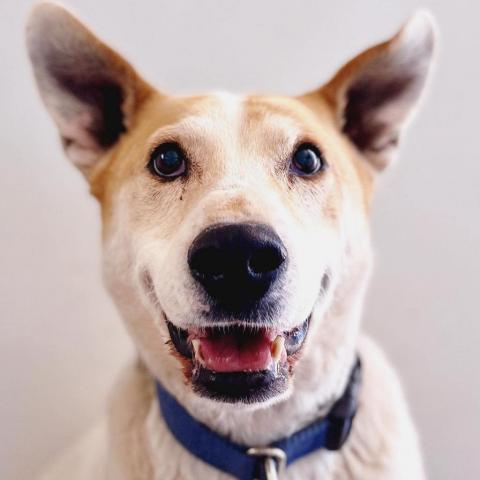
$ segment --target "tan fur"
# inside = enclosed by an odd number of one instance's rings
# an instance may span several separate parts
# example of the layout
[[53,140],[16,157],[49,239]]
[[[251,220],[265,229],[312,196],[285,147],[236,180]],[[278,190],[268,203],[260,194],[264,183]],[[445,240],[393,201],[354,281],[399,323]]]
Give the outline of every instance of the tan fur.
[[[341,452],[318,451],[291,466],[285,479],[354,480],[398,479],[421,480],[424,476],[416,435],[395,374],[375,345],[358,333],[362,304],[371,262],[368,218],[377,171],[391,161],[400,128],[419,95],[431,56],[431,23],[418,17],[389,41],[372,48],[346,65],[325,87],[295,99],[265,95],[239,96],[223,93],[174,98],[156,90],[138,76],[130,65],[96,38],[60,7],[45,3],[33,12],[28,29],[30,55],[43,97],[59,128],[69,155],[85,175],[102,209],[104,278],[138,350],[138,359],[125,373],[113,394],[108,427],[100,426],[86,442],[77,446],[44,478],[77,480],[106,478],[120,480],[228,479],[225,475],[195,459],[176,442],[166,428],[154,396],[153,380],[157,377],[197,419],[223,435],[246,445],[265,445],[296,431],[326,412],[343,391],[357,351],[363,360],[365,380],[361,390],[360,407],[351,436]],[[165,318],[184,328],[201,323],[207,307],[192,293],[194,284],[186,266],[186,254],[193,239],[211,224],[242,221],[266,223],[277,231],[289,252],[288,281],[280,288],[281,314],[274,319],[280,330],[293,329],[311,314],[311,326],[304,348],[290,361],[288,391],[261,405],[251,406],[223,404],[197,396],[190,387],[191,365],[170,346]],[[54,35],[66,36],[65,45],[88,62],[98,57],[124,95],[120,107],[125,129],[111,145],[102,147],[98,108],[54,79],[61,73],[48,55],[64,56],[58,42],[41,42],[51,24],[56,25]],[[178,141],[189,159],[187,177],[166,182],[151,175],[145,166],[157,144]],[[353,111],[364,123],[354,130],[345,130],[351,90],[365,87],[365,78],[377,78],[385,66],[385,104],[378,105],[370,98],[369,111]],[[289,164],[294,148],[305,142],[317,145],[329,166],[312,178],[292,176]],[[81,457],[83,451],[104,444],[107,435],[109,455],[101,448],[88,465]],[[416,60],[405,78],[405,59]],[[60,32],[62,21],[73,31]],[[323,286],[325,273],[329,276],[329,288]],[[416,40],[422,48],[412,51]]]

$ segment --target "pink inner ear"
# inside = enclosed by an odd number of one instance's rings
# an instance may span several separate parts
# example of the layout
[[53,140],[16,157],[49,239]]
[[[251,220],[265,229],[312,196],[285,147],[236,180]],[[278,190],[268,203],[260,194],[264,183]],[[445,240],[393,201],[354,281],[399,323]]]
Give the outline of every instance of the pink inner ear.
[[347,91],[347,101],[344,115],[345,123],[343,130],[357,146],[362,151],[379,151],[383,145],[392,143],[386,138],[391,139],[397,136],[399,125],[408,114],[412,106],[409,98],[416,99],[420,81],[415,75],[409,74],[408,68],[396,70],[390,66],[388,60],[383,66],[381,61],[375,65],[371,70],[359,77]]
[[89,131],[94,120],[92,114],[85,110],[73,115],[67,120],[62,118],[58,119],[58,123],[61,134],[65,141],[68,143],[72,142],[78,145],[82,149],[94,151],[101,151],[100,147],[89,132]]

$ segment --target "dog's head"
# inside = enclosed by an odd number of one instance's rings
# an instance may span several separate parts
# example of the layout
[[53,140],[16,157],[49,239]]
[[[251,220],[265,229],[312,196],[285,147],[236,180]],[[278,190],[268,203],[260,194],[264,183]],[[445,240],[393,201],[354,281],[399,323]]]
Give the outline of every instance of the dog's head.
[[325,380],[338,364],[347,364],[353,356],[360,306],[370,261],[368,213],[375,176],[394,159],[401,129],[422,92],[432,56],[434,40],[432,24],[427,14],[418,14],[391,39],[364,52],[346,65],[323,88],[296,98],[218,94],[184,97],[167,96],[151,87],[122,58],[96,38],[63,8],[45,3],[34,10],[28,25],[28,46],[40,92],[59,129],[66,154],[85,175],[102,209],[106,282],[150,371],[178,394],[215,401],[262,405],[282,398],[309,382],[314,372]]

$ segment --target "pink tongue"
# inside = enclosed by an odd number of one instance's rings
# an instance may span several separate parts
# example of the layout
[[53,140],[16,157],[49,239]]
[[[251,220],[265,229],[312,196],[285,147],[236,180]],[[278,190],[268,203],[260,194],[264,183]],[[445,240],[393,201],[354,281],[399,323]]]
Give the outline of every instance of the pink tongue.
[[200,347],[205,366],[210,370],[221,372],[255,371],[268,369],[272,361],[271,352],[271,340],[266,334],[260,333],[257,335],[241,339],[234,335],[224,335],[216,337],[200,338]]

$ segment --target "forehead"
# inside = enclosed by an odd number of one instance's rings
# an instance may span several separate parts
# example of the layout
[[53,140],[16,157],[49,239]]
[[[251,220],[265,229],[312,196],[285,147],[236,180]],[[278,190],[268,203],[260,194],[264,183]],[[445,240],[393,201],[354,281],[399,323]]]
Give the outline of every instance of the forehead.
[[279,146],[295,142],[301,137],[312,137],[320,134],[319,119],[313,112],[296,100],[282,97],[247,96],[224,93],[217,93],[204,96],[179,98],[166,101],[168,109],[173,110],[173,115],[164,114],[164,120],[160,119],[155,130],[149,135],[148,143],[155,144],[166,139],[181,139],[196,144],[206,141],[225,144],[260,149],[266,144],[275,144]]

